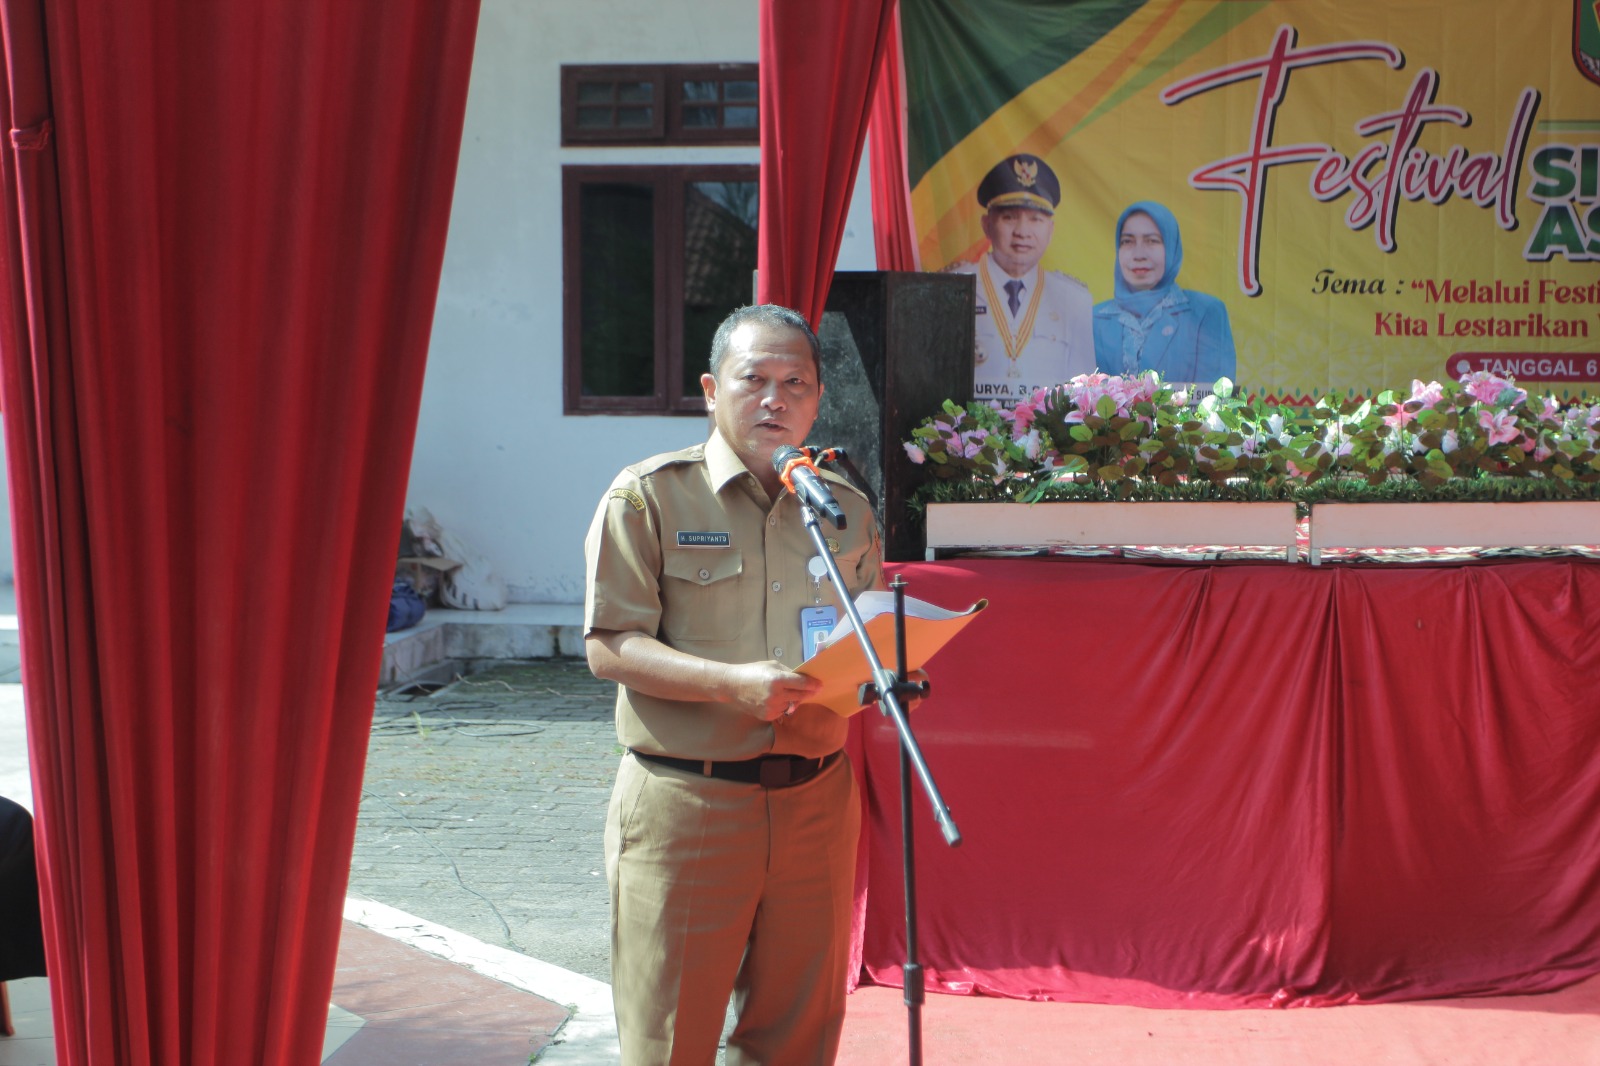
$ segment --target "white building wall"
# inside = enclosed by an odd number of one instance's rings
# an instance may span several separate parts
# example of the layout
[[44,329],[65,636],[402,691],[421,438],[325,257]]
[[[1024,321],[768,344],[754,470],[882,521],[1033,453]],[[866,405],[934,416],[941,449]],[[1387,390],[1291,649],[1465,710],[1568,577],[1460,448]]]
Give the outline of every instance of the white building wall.
[[[409,485],[408,507],[429,509],[444,527],[491,561],[517,602],[576,603],[583,599],[582,539],[598,499],[617,470],[644,457],[703,439],[707,423],[696,417],[562,416],[561,167],[565,164],[683,162],[755,163],[757,148],[560,148],[559,67],[565,63],[754,62],[759,52],[756,0],[599,0],[573,5],[535,0],[484,0],[470,87],[460,164]],[[865,160],[856,187],[839,269],[874,269]]]

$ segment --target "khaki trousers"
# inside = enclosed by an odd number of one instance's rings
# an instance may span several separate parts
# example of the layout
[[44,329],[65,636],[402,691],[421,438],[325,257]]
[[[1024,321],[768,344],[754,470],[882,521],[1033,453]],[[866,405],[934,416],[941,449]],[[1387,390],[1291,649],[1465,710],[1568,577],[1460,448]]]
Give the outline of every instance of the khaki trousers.
[[605,836],[607,874],[611,892],[613,994],[624,1066],[710,1066],[714,1061],[731,995],[738,1021],[727,1043],[727,1066],[782,1066],[833,1063],[842,1027],[860,809],[854,775],[845,756],[804,784],[780,789],[713,779],[638,760],[630,754],[623,757],[610,805]]

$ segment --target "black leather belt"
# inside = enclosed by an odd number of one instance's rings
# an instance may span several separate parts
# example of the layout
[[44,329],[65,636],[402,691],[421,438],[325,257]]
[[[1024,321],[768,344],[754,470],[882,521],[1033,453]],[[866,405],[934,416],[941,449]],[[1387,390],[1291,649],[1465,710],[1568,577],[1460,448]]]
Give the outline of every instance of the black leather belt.
[[721,779],[762,785],[768,788],[782,788],[800,784],[812,778],[838,760],[842,752],[835,752],[821,758],[806,758],[794,755],[769,755],[740,761],[709,761],[665,756],[629,749],[637,758],[690,773]]

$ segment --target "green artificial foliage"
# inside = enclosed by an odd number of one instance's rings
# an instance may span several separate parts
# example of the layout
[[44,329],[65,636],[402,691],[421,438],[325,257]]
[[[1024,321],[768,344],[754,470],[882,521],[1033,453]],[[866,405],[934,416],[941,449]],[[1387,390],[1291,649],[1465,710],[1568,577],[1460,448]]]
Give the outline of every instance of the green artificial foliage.
[[1371,397],[1326,395],[1310,410],[1265,402],[1237,391],[1226,378],[1198,399],[1149,374],[1137,378],[1091,374],[1037,393],[1010,411],[986,403],[946,404],[914,429],[904,448],[930,475],[912,499],[917,512],[928,502],[1159,501],[1238,501],[1291,500],[1296,502],[1497,501],[1600,499],[1600,406],[1551,395],[1533,396],[1510,380],[1479,372],[1446,384],[1415,382],[1407,395],[1389,389]]

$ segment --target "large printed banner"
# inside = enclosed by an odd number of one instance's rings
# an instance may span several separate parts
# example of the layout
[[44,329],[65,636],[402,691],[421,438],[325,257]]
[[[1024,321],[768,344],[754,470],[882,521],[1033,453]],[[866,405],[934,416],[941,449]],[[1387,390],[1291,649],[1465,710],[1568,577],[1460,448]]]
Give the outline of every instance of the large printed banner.
[[1051,5],[1019,0],[900,0],[907,100],[907,165],[920,266],[978,274],[978,396],[1011,399],[1066,372],[1161,369],[1169,379],[1205,381],[1223,373],[1250,389],[1285,398],[1381,389],[1487,369],[1565,393],[1600,392],[1600,0],[1089,0]]

